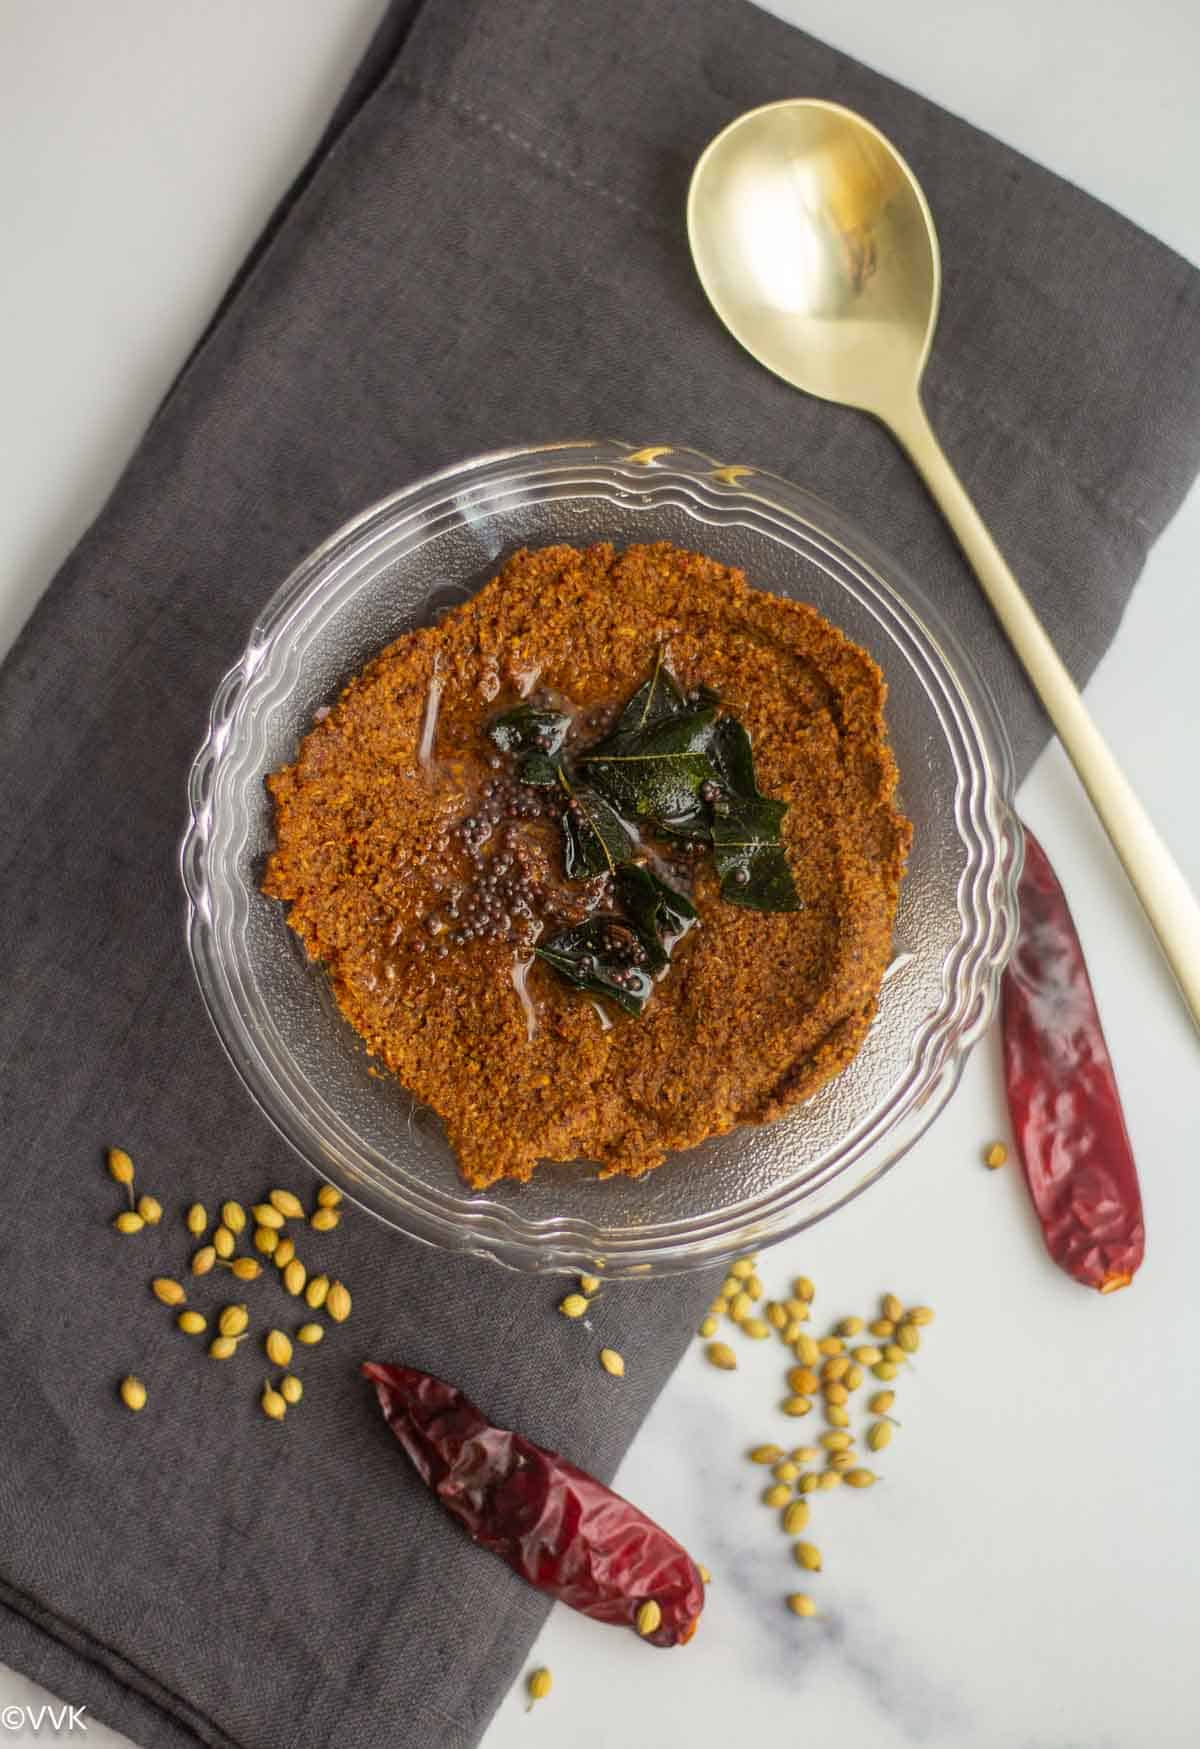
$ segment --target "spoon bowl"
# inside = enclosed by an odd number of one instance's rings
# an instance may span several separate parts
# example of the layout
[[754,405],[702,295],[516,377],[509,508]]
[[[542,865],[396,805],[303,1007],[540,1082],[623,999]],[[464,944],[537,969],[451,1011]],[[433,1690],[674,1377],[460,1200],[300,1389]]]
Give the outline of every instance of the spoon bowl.
[[776,102],[741,116],[712,141],[696,165],[688,200],[688,228],[693,259],[707,295],[728,329],[760,363],[800,390],[884,416],[897,399],[914,395],[931,345],[940,297],[940,256],[931,213],[915,175],[886,139],[869,122],[836,104],[809,100]]

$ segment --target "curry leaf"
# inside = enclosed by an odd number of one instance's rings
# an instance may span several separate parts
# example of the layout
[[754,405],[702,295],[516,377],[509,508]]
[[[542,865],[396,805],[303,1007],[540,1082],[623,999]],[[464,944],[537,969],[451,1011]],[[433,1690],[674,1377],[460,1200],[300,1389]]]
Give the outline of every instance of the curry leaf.
[[701,786],[713,778],[713,767],[707,753],[715,708],[712,704],[660,719],[644,728],[615,733],[581,758],[590,780],[625,818],[666,823],[695,815]]
[[616,812],[602,796],[587,788],[572,788],[563,776],[562,781],[571,793],[562,817],[564,837],[564,871],[569,880],[581,880],[612,873],[633,851],[633,842]]
[[487,729],[488,736],[501,752],[509,754],[527,753],[536,751],[551,755],[557,754],[562,747],[571,724],[571,718],[563,712],[522,703],[491,721]]
[[684,714],[689,707],[674,678],[664,664],[663,653],[661,649],[657,655],[654,669],[650,677],[633,695],[623,709],[612,731],[613,738],[640,732],[672,717]]
[[560,931],[534,949],[535,955],[553,968],[558,975],[575,988],[609,998],[633,1017],[640,1015],[653,990],[653,982],[646,968],[629,964],[629,949],[638,945],[636,935],[621,918],[597,915]]
[[534,751],[525,755],[519,769],[520,781],[525,784],[542,787],[560,783],[560,766],[557,760],[549,754],[539,751]]
[[762,912],[784,912],[799,909],[799,901],[780,836],[780,826],[788,804],[760,797],[756,799],[735,799],[714,811],[713,830],[714,863],[721,880],[721,896],[730,903]]
[[623,911],[633,925],[646,952],[649,967],[654,971],[666,966],[676,943],[695,923],[698,914],[689,899],[643,866],[630,863],[618,870],[616,880],[616,896]]

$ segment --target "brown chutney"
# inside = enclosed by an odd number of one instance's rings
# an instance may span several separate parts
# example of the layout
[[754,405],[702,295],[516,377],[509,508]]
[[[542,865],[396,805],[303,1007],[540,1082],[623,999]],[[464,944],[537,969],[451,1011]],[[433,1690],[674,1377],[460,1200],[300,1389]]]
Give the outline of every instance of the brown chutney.
[[[898,773],[884,732],[885,681],[873,660],[810,607],[749,587],[740,571],[663,543],[628,548],[555,546],[517,552],[491,582],[435,625],[404,634],[370,662],[302,741],[295,762],[269,776],[277,832],[262,891],[288,904],[288,924],[327,971],[342,1014],[410,1093],[441,1116],[467,1182],[479,1189],[504,1176],[527,1180],[538,1161],[597,1161],[605,1173],[640,1174],[707,1137],[776,1118],[847,1066],[865,1039],[890,955],[892,926],[912,828],[892,804]],[[484,727],[499,709],[542,688],[566,698],[591,731],[643,683],[660,649],[681,688],[710,686],[751,735],[759,789],[790,804],[781,830],[801,909],[765,915],[722,901],[710,859],[697,863],[693,898],[700,916],[639,1018],[626,1018],[569,988],[523,948],[538,927],[514,912],[493,921],[515,895],[534,892],[555,919],[586,903],[577,886],[564,890],[557,821],[522,807],[500,771]],[[463,930],[461,907],[483,868],[491,927]]]

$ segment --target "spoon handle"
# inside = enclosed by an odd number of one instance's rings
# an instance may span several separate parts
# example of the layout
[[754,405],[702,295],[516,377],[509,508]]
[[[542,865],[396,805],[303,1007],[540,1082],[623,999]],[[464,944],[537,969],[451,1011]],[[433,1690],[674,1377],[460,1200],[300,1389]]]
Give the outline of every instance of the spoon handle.
[[1200,1028],[1200,905],[1165,842],[1159,835],[1091,717],[1073,681],[936,438],[918,397],[907,406],[888,410],[887,423],[910,456],[960,544],[1056,730],[1133,885],[1196,1024]]

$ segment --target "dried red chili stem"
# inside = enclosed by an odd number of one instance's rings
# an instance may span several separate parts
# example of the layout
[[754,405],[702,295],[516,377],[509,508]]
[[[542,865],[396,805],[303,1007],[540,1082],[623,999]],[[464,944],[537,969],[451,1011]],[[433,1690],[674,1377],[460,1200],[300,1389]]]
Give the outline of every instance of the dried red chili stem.
[[1021,916],[1017,947],[1002,979],[1002,1027],[1007,1095],[1014,1137],[1050,1256],[1083,1285],[1107,1292],[1128,1285],[1144,1257],[1144,1228],[1139,1183],[1112,1065],[1081,947],[1064,894],[1037,838],[1025,827],[1025,865],[1019,888]]
[[499,1556],[529,1584],[595,1620],[634,1627],[638,1608],[648,1600],[658,1603],[662,1621],[646,1639],[659,1647],[685,1643],[694,1632],[704,1601],[704,1587],[697,1566],[678,1543],[634,1506],[585,1472],[520,1435],[491,1425],[479,1410],[453,1386],[415,1369],[367,1362],[361,1372],[374,1383],[385,1419],[425,1483],[478,1544]]

